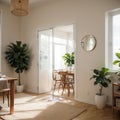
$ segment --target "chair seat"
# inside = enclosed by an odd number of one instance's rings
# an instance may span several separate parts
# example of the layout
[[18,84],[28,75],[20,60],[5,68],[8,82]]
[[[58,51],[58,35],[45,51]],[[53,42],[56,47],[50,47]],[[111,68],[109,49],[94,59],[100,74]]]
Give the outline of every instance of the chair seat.
[[0,92],[7,92],[11,90],[8,88],[4,89],[1,89]]
[[8,107],[9,105],[9,100],[10,88],[3,88],[5,89],[1,89],[0,92],[2,94],[3,98],[3,104],[5,102],[4,97],[6,94],[8,101]]

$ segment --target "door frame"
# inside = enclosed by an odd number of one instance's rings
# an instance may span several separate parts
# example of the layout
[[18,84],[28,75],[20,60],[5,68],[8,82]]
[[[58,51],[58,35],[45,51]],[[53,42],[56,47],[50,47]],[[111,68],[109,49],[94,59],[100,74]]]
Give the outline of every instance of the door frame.
[[[54,28],[59,27],[71,25],[73,25],[73,35],[74,45],[74,49],[75,61],[76,61],[77,60],[76,55],[76,41],[77,43],[76,38],[76,24],[74,23],[70,23],[72,24],[66,24],[60,25],[49,27],[44,28],[40,29],[37,30],[37,43],[39,43],[39,39],[38,41],[39,37],[39,34],[38,36],[39,31],[43,31],[47,30],[52,29],[52,34],[54,37]],[[76,97],[76,62],[75,62],[74,67],[74,77],[75,81],[74,90],[74,100]],[[37,77],[38,75],[37,79],[38,77],[37,82],[37,93],[39,93],[39,67],[36,68],[38,68]],[[37,65],[38,67],[40,63],[39,62],[39,51],[38,54],[38,60]],[[53,62],[52,65],[52,70],[54,66],[53,67]],[[37,46],[39,49],[39,44]],[[53,54],[52,52],[52,57],[53,57]],[[53,50],[51,51],[54,52]]]

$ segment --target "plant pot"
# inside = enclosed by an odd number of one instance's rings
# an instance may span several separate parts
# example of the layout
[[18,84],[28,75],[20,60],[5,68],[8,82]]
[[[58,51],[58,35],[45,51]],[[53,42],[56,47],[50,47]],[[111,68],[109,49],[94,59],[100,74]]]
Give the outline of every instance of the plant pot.
[[103,109],[106,105],[106,96],[105,95],[101,95],[101,96],[96,94],[95,97],[95,102],[98,109]]
[[17,92],[23,92],[24,88],[24,85],[17,85]]
[[68,66],[67,69],[68,72],[72,72],[72,66]]

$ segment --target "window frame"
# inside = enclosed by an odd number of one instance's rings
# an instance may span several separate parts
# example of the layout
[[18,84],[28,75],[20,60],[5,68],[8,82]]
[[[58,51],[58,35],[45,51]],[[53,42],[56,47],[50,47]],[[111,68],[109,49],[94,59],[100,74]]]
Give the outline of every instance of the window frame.
[[2,10],[0,10],[0,73],[1,71],[1,66],[2,68],[1,64],[2,65],[1,61],[2,57],[1,59],[2,56],[1,54],[2,50],[2,47],[1,49],[2,45],[1,46],[2,42]]
[[113,18],[112,20],[113,16],[114,16],[118,14],[120,14],[120,8],[110,11],[106,12],[105,21],[105,66],[111,70],[109,71],[117,71],[113,69],[113,63],[112,65],[113,61],[113,55],[112,57],[113,53],[112,54],[113,51],[113,31],[112,33],[113,29],[112,24],[113,26],[112,22],[113,24]]

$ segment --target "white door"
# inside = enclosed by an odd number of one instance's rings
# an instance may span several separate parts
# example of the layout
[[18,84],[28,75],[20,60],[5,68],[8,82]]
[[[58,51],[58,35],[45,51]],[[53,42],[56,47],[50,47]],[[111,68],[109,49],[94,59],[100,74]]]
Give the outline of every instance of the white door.
[[52,56],[51,58],[52,54],[52,29],[47,29],[49,30],[40,31],[38,32],[39,48],[39,93],[42,93],[47,92],[51,90],[52,82],[51,77],[52,61]]

